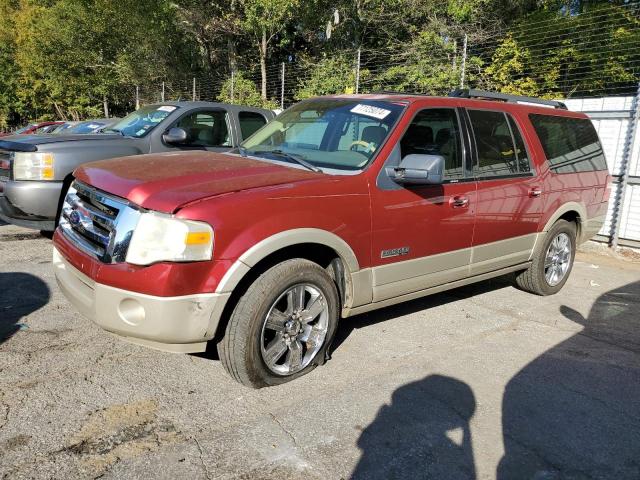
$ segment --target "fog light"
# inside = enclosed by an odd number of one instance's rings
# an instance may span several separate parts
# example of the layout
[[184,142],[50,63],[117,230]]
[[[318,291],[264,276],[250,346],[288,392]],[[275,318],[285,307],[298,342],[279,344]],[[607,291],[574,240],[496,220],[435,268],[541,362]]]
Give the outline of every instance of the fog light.
[[145,309],[138,301],[130,298],[128,298],[121,301],[118,307],[118,313],[122,321],[132,326],[138,326],[145,320]]

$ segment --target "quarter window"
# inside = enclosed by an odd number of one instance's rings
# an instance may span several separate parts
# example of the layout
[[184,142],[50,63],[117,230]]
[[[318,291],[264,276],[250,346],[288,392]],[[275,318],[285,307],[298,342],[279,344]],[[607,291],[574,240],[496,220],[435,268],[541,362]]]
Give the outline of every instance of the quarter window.
[[607,166],[603,150],[594,127],[590,120],[557,116],[537,114],[530,114],[530,119],[543,147],[546,157],[550,164],[551,170],[557,173],[571,173],[589,171],[606,170]]
[[457,115],[454,109],[447,108],[422,110],[415,117],[409,126],[400,143],[402,158],[410,154],[421,154],[442,155],[445,160],[445,178],[452,179],[464,177],[464,173],[459,125]]
[[267,123],[267,121],[264,116],[258,113],[254,112],[239,112],[239,115],[238,115],[242,139],[246,139],[249,137]]
[[231,147],[231,140],[227,123],[227,115],[225,111],[219,110],[214,111],[200,111],[189,114],[181,118],[175,126],[185,130],[187,134],[187,140],[186,144],[189,146],[212,147]]

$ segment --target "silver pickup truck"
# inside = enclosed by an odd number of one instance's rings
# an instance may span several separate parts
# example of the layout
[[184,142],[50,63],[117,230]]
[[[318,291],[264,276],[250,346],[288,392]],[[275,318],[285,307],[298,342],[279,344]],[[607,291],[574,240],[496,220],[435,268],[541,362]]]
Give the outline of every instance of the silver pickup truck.
[[53,232],[56,226],[62,200],[73,178],[72,173],[79,165],[93,161],[119,157],[151,153],[193,150],[227,151],[236,146],[274,117],[274,113],[268,110],[227,104],[204,102],[167,102],[143,107],[127,116],[100,134],[90,135],[30,135],[3,137],[0,141],[0,220],[24,227]]

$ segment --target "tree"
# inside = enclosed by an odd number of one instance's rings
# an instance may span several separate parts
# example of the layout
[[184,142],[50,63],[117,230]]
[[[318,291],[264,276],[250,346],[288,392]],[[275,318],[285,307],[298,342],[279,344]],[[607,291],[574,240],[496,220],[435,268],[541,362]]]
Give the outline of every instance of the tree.
[[[540,96],[569,98],[577,93],[581,95],[604,95],[633,89],[637,83],[637,72],[633,70],[640,62],[640,19],[627,10],[610,3],[591,6],[578,16],[563,10],[543,10],[529,16],[517,23],[498,45],[491,58],[491,63],[483,73],[483,81],[490,87],[504,92]],[[543,25],[545,32],[540,32],[539,25]]]
[[273,109],[277,108],[276,103],[272,101],[263,99],[254,82],[246,78],[241,71],[237,71],[223,83],[220,94],[218,95],[217,100],[224,103],[232,103],[262,108]]
[[15,45],[14,39],[15,26],[12,19],[15,13],[15,8],[13,4],[10,0],[0,0],[0,130],[6,129],[9,125],[11,115],[16,114],[20,107],[15,93],[17,86],[17,70],[14,57]]
[[[307,67],[310,71],[308,79],[303,81],[295,94],[295,99],[300,100],[316,96],[324,95],[348,93],[354,93],[356,72],[355,74],[354,56],[334,56],[326,58],[317,63],[307,62]],[[364,70],[360,72],[363,79],[368,77],[368,71]]]
[[245,31],[254,39],[254,43],[257,47],[259,54],[261,77],[261,95],[263,100],[267,100],[267,72],[266,63],[269,57],[270,51],[270,47],[276,36],[284,30],[288,22],[292,20],[295,12],[299,5],[299,0],[240,0],[243,10],[243,16],[242,25]]

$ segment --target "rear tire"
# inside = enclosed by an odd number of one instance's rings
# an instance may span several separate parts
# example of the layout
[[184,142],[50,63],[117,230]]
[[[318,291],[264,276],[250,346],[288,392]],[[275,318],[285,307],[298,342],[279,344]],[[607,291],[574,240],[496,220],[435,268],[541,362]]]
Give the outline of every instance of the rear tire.
[[564,286],[571,272],[574,262],[576,247],[576,227],[574,223],[563,220],[558,220],[547,233],[541,246],[534,254],[532,263],[528,269],[517,274],[515,279],[517,287],[528,292],[543,296],[555,294]]
[[258,277],[239,300],[232,313],[223,338],[217,345],[220,360],[227,371],[236,381],[253,388],[276,385],[290,381],[309,372],[323,362],[337,326],[339,311],[339,297],[335,283],[324,269],[317,264],[303,259],[291,259],[276,265]]

